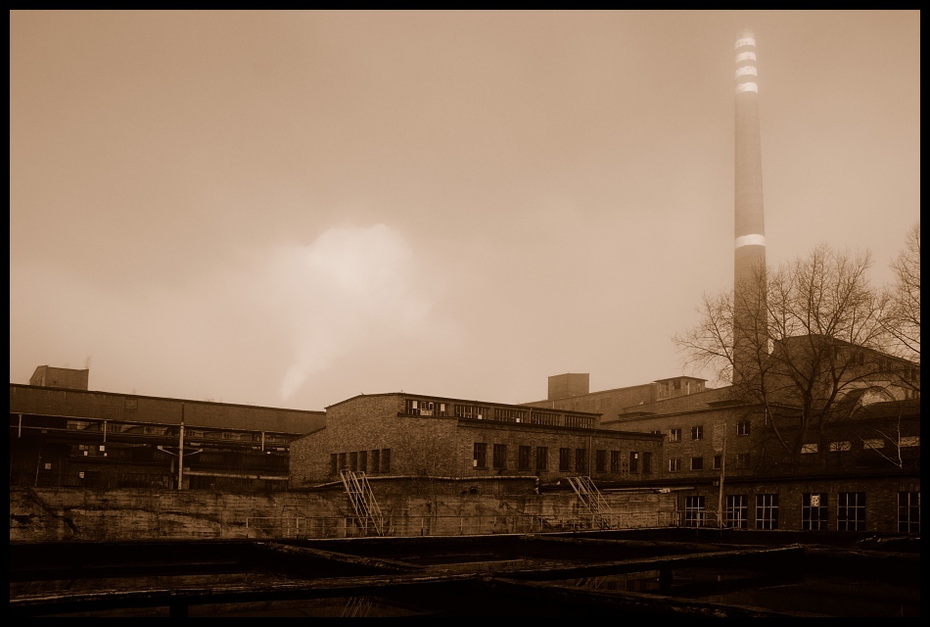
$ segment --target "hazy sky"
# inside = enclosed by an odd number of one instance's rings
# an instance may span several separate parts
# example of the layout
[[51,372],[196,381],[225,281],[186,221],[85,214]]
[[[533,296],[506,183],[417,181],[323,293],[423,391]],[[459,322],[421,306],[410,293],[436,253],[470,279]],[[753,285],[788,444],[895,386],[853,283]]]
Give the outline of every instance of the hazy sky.
[[122,13],[13,11],[10,20],[10,382],[27,383],[36,366],[90,367],[90,389],[317,410],[360,393],[406,392],[503,402],[545,399],[549,374],[590,372],[592,391],[639,384],[688,372],[670,337],[695,324],[701,294],[731,288],[733,268],[733,160],[734,40],[741,27],[753,28],[757,37],[768,261],[775,265],[806,254],[818,243],[873,252],[876,284],[890,280],[888,266],[919,216],[920,24],[919,12],[408,12]]

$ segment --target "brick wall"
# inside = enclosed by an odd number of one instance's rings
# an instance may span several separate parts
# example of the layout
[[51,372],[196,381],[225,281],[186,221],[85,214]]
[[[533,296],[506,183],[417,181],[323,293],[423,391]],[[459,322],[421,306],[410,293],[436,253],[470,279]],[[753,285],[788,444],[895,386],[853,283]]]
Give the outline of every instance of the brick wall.
[[[825,532],[837,532],[838,495],[842,493],[863,493],[865,497],[865,527],[859,531],[890,533],[898,532],[898,492],[920,492],[920,480],[916,477],[873,477],[869,478],[827,478],[785,481],[757,482],[745,481],[724,483],[724,495],[745,495],[747,506],[747,529],[757,529],[756,509],[757,495],[778,495],[778,519],[777,528],[783,530],[802,530],[802,505],[805,494],[827,494]],[[719,487],[706,486],[678,494],[678,508],[684,510],[685,499],[692,496],[703,496],[707,511],[716,514],[719,500]]]
[[[543,483],[581,474],[609,481],[624,481],[659,477],[664,463],[662,440],[651,435],[483,420],[460,419],[448,416],[415,416],[403,414],[405,397],[397,395],[379,395],[356,398],[329,408],[326,429],[291,443],[291,486],[296,487],[339,481],[338,470],[343,466],[372,475],[385,474],[385,468],[373,468],[373,455],[376,450],[383,459],[385,449],[390,451],[390,467],[386,474],[397,476],[469,477],[512,476],[538,477]],[[487,446],[487,461],[485,467],[474,467],[475,442]],[[571,450],[571,467],[564,471],[559,468],[559,451],[563,447]],[[529,468],[520,468],[518,455],[520,446],[530,446]],[[504,463],[499,467],[494,465],[494,445],[506,446]],[[546,469],[537,470],[537,451],[540,446],[548,449]],[[604,450],[608,461],[603,471],[597,471],[596,450]],[[637,472],[629,472],[630,452],[641,453]],[[651,473],[643,473],[642,453],[652,454]],[[610,469],[610,451],[619,453],[620,465],[615,471]],[[363,469],[361,461],[363,451],[368,462]],[[583,465],[578,466],[579,449]]]

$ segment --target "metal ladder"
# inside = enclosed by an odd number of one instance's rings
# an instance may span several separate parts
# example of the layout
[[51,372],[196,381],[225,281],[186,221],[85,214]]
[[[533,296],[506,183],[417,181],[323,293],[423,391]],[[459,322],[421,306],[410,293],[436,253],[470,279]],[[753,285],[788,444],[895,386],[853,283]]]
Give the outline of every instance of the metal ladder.
[[384,535],[384,519],[364,472],[358,472],[342,469],[340,474],[344,487],[365,534],[367,536],[371,526],[379,537]]
[[569,477],[568,481],[582,504],[592,513],[594,522],[602,529],[608,529],[612,528],[612,511],[606,501],[589,476],[581,476],[577,477]]

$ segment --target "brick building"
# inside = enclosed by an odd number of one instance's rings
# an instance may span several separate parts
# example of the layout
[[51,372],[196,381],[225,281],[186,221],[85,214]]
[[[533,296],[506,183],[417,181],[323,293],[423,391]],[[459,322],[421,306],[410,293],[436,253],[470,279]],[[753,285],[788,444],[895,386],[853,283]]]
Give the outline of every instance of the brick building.
[[35,386],[62,388],[80,390],[88,390],[89,378],[89,369],[77,369],[54,367],[44,365],[36,368],[30,379],[30,385]]
[[596,412],[610,419],[627,408],[668,398],[674,398],[702,392],[706,389],[704,379],[687,376],[681,376],[657,380],[649,383],[594,392],[589,391],[589,373],[565,373],[548,377],[548,399],[526,403],[527,406],[562,410]]
[[520,405],[510,405],[398,393],[357,396],[326,408],[326,427],[291,444],[291,486],[296,487],[338,481],[340,469],[363,471],[369,476],[470,478],[491,477],[536,477],[541,485],[553,484],[566,477],[589,475],[601,485],[617,482],[639,482],[656,476],[663,464],[663,435],[599,428],[599,414],[574,411],[554,411]]
[[[767,374],[774,378],[772,395],[763,403],[743,388],[730,387],[692,392],[682,383],[677,394],[658,399],[653,396],[656,384],[583,394],[577,393],[568,398],[552,399],[549,404],[583,407],[604,397],[628,406],[604,415],[599,428],[664,434],[665,439],[663,467],[655,470],[655,479],[678,493],[682,523],[692,525],[725,525],[742,528],[919,533],[920,446],[919,365],[829,338],[802,335],[776,344],[771,357],[775,365]],[[806,409],[796,401],[791,385],[782,384],[780,369],[792,351],[795,366],[817,358],[835,378],[812,385],[813,395],[834,395],[842,400],[819,403],[822,414],[814,421],[804,422],[798,414]]]

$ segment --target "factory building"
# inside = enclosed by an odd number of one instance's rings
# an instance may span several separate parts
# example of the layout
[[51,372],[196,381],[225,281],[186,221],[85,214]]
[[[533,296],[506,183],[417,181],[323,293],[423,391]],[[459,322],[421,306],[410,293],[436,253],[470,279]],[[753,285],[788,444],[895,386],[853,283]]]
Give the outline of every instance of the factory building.
[[723,525],[734,528],[920,533],[920,417],[919,366],[895,357],[828,338],[796,336],[774,346],[773,354],[828,342],[837,352],[834,364],[841,365],[848,381],[838,386],[843,399],[819,420],[804,422],[798,413],[803,409],[789,394],[778,395],[766,406],[741,393],[735,386],[684,393],[648,401],[650,385],[582,394],[553,402],[582,407],[601,398],[622,398],[629,406],[601,417],[600,429],[662,434],[665,438],[663,466],[653,475],[665,488],[676,491],[682,524],[700,526]]
[[291,487],[338,482],[341,470],[362,471],[369,477],[438,477],[465,480],[485,478],[532,478],[545,488],[569,477],[590,476],[600,485],[646,481],[659,476],[663,462],[663,435],[600,428],[600,414],[400,393],[361,395],[326,408],[326,427],[291,444]]
[[109,488],[140,487],[264,491],[288,488],[288,451],[291,441],[323,425],[325,413],[93,391],[86,390],[87,370],[68,373],[68,369],[40,367],[31,381],[67,382],[82,381],[84,386],[10,385],[10,486]]

